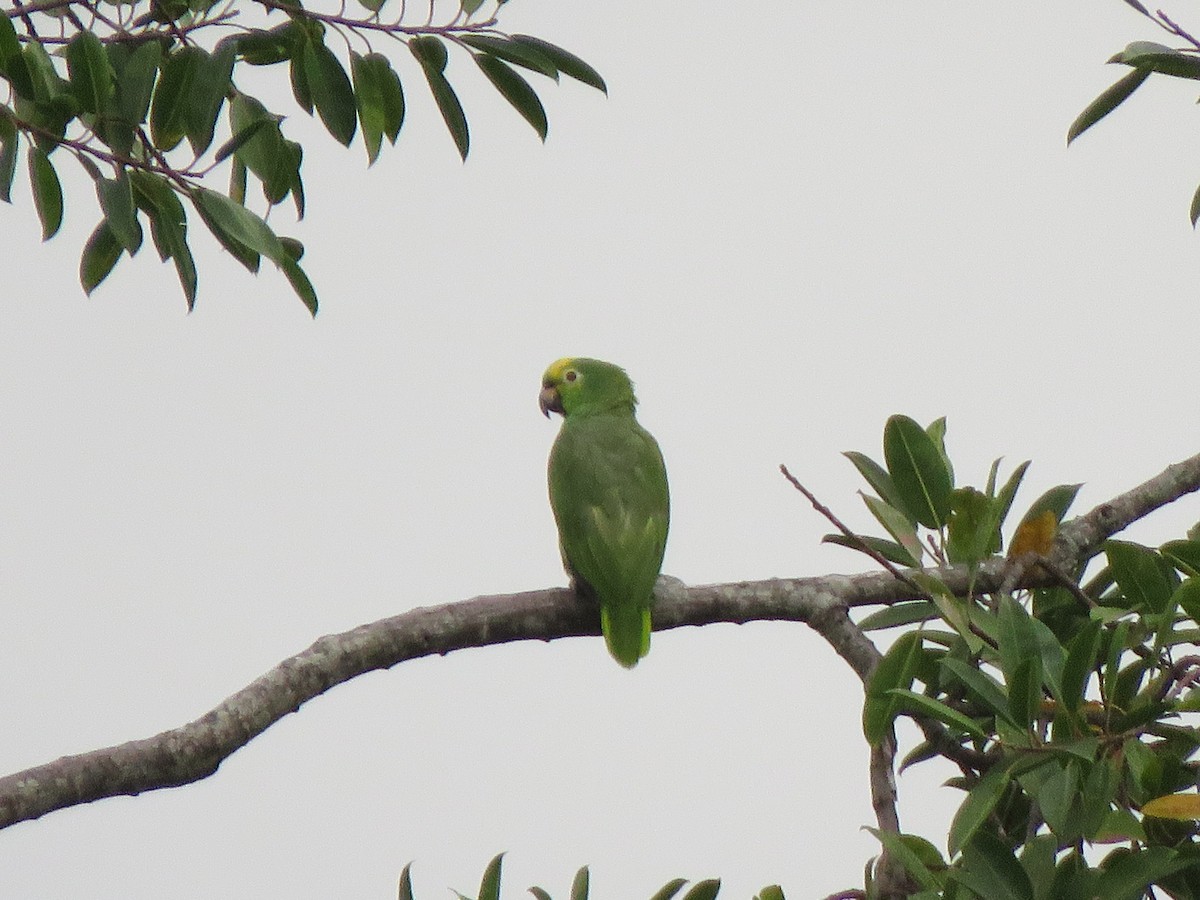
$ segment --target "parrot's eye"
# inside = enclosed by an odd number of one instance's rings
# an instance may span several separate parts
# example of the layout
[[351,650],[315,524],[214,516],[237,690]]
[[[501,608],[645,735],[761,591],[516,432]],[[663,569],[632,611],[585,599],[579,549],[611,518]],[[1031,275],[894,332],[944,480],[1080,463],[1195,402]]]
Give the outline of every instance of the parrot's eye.
[[578,377],[578,373],[574,370],[568,370],[564,375],[564,379],[568,382],[574,382]]

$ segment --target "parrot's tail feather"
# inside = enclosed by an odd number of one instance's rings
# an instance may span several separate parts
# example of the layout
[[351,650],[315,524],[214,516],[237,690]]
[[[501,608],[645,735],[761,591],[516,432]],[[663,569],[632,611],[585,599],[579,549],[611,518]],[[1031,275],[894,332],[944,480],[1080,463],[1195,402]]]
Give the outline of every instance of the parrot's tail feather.
[[613,608],[605,606],[601,608],[601,624],[609,652],[618,663],[627,668],[631,668],[649,652],[651,628],[651,616],[649,608],[624,606]]

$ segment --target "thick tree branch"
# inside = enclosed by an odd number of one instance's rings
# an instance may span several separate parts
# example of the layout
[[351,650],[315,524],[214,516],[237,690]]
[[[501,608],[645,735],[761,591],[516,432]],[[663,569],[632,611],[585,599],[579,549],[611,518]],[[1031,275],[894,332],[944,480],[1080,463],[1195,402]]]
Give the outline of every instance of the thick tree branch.
[[[365,673],[420,657],[518,640],[547,640],[598,633],[597,613],[564,588],[492,596],[418,609],[319,640],[303,652],[283,662],[197,720],[148,738],[65,758],[0,779],[0,827],[40,817],[48,812],[104,798],[193,783],[215,772],[221,761],[290,712],[332,687]],[[660,581],[655,612],[655,629],[767,620],[803,622],[817,630],[864,680],[874,668],[879,653],[849,619],[848,608],[891,603],[914,597],[913,588],[888,572],[689,586],[668,577]],[[1200,488],[1199,454],[1061,527],[1053,561],[1067,572],[1094,553],[1104,539],[1153,510]],[[982,566],[974,581],[976,591],[996,590],[1004,578],[1005,561],[997,560]],[[968,574],[963,568],[933,570],[953,591],[967,591]],[[1021,586],[1041,585],[1048,576],[1039,569],[1026,576]]]

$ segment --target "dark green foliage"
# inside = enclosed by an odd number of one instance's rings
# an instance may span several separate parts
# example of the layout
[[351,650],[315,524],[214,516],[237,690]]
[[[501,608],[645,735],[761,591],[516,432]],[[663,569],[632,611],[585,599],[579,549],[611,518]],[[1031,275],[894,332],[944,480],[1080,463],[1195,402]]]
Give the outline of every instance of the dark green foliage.
[[[301,145],[284,134],[285,111],[271,109],[242,89],[242,67],[285,66],[296,105],[319,119],[334,139],[348,147],[360,134],[371,164],[379,158],[385,137],[394,146],[405,120],[405,93],[392,59],[370,46],[394,47],[393,37],[408,45],[462,158],[469,153],[470,137],[466,114],[449,79],[453,57],[468,53],[488,83],[545,139],[548,126],[542,101],[515,66],[558,80],[560,73],[605,91],[607,86],[592,67],[558,46],[529,36],[509,36],[497,31],[495,20],[472,21],[482,3],[469,0],[445,23],[384,24],[367,13],[361,18],[306,11],[300,5],[266,14],[287,19],[264,27],[249,27],[232,11],[207,0],[135,0],[134,10],[123,9],[119,31],[109,15],[91,15],[93,0],[77,0],[61,20],[39,11],[17,16],[0,15],[0,78],[11,90],[11,105],[0,104],[0,200],[12,202],[11,189],[21,151],[25,151],[33,202],[45,240],[59,232],[65,207],[57,148],[69,142],[71,154],[94,180],[102,219],[83,251],[79,279],[88,294],[105,279],[122,256],[139,252],[147,222],[160,259],[173,261],[189,310],[195,301],[199,278],[188,240],[187,211],[191,209],[227,251],[253,273],[264,257],[280,269],[311,313],[317,311],[317,294],[299,263],[304,248],[266,224],[268,209],[291,198],[299,218],[305,213]],[[261,188],[261,198],[249,191],[251,175]],[[366,53],[343,50],[348,42]]]
[[[865,736],[875,744],[891,734],[895,718],[907,716],[940,728],[953,749],[926,742],[910,752],[906,765],[945,755],[963,772],[950,783],[966,793],[949,830],[945,859],[931,844],[916,852],[916,836],[876,833],[886,851],[918,884],[921,898],[988,897],[1036,900],[1069,897],[1140,898],[1152,885],[1179,897],[1200,897],[1200,830],[1194,822],[1138,816],[1143,804],[1162,797],[1194,798],[1200,735],[1183,716],[1200,709],[1200,695],[1194,687],[1200,668],[1194,646],[1200,634],[1200,546],[1190,538],[1155,548],[1109,539],[1082,587],[955,595],[928,569],[907,574],[927,594],[864,618],[864,628],[903,628],[867,683],[863,717]],[[995,463],[983,488],[955,487],[944,445],[944,421],[923,429],[908,417],[893,416],[884,432],[886,468],[860,453],[846,454],[879,497],[867,497],[868,506],[890,535],[938,564],[997,565],[1001,531],[1028,463],[1022,464],[999,490]],[[1050,488],[1028,507],[1017,530],[1035,522],[1061,522],[1080,488],[1074,484]],[[1085,845],[1117,845],[1102,858],[1077,852]],[[1184,804],[1181,819],[1200,818],[1200,802]],[[887,545],[876,537],[866,541],[874,550]]]
[[[707,879],[695,883],[684,893],[680,893],[689,883],[687,879],[677,878],[669,881],[649,896],[649,900],[716,900],[719,894],[721,884],[719,879]],[[504,854],[500,853],[490,861],[484,871],[478,891],[473,897],[458,891],[453,892],[460,900],[501,900],[502,861]],[[579,869],[572,880],[569,893],[560,895],[568,900],[590,900],[590,871],[586,866]],[[398,900],[415,900],[410,872],[411,863],[403,868],[399,881]],[[760,891],[754,900],[787,900],[779,885],[769,885]],[[554,895],[544,887],[532,886],[527,891],[538,900],[552,900]]]

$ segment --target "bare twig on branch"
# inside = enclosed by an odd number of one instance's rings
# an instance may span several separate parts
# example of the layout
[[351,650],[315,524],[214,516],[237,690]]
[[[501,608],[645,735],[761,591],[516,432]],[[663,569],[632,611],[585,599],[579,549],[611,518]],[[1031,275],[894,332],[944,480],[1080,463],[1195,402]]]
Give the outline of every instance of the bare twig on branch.
[[[149,738],[60,759],[0,779],[0,827],[39,817],[49,812],[100,799],[192,783],[212,774],[224,759],[305,702],[354,677],[419,657],[520,640],[548,640],[599,633],[597,613],[564,587],[488,597],[418,609],[318,640],[309,648],[283,662],[194,722]],[[920,596],[907,584],[886,572],[690,586],[664,576],[658,584],[655,629],[767,620],[803,622],[814,628],[863,679],[870,675],[879,653],[849,618],[848,608],[892,603]],[[1104,539],[1156,509],[1200,488],[1199,455],[1170,467],[1156,477],[1061,527],[1052,560],[1067,572],[1094,553]],[[975,590],[996,590],[1005,575],[1006,561],[999,559],[982,565],[975,573]],[[947,567],[930,571],[953,591],[966,593],[970,576],[965,568]],[[1028,575],[1024,587],[1043,585],[1047,576],[1039,570]]]

